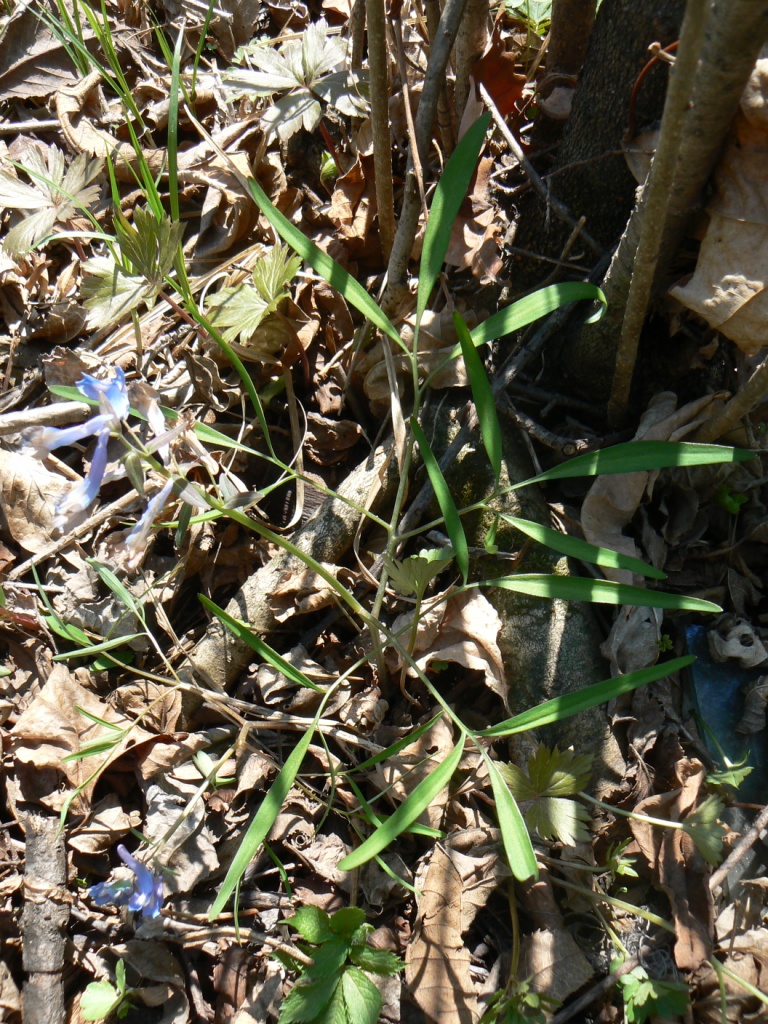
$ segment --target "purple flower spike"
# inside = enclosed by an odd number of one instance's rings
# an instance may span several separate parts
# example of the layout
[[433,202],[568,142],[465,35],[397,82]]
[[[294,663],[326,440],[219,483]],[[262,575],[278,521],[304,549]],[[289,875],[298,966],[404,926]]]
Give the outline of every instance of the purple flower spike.
[[160,915],[163,895],[162,886],[162,879],[131,855],[122,844],[117,846],[117,852],[123,862],[133,873],[135,877],[134,881],[103,882],[91,887],[90,895],[96,905],[101,906],[111,903],[121,906],[127,906],[129,910],[155,918]]

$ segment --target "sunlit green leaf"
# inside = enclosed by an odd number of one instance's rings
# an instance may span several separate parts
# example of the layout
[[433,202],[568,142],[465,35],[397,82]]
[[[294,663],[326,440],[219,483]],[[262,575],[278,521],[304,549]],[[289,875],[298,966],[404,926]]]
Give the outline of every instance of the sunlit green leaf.
[[445,522],[445,527],[452,544],[457,564],[466,583],[469,571],[469,551],[465,533],[460,517],[450,490],[437,461],[418,422],[412,417],[411,426],[414,437],[418,444],[421,455]]
[[464,735],[459,742],[444,761],[413,790],[406,799],[388,819],[359,847],[343,859],[338,866],[340,870],[349,871],[364,864],[385,849],[422,813],[449,782],[460,761],[464,746]]
[[548,700],[533,708],[482,731],[480,735],[492,738],[506,737],[561,721],[613,699],[636,688],[673,674],[693,664],[695,658],[689,655],[594,684],[577,691]]
[[598,580],[579,577],[539,574],[520,574],[486,581],[482,586],[493,586],[541,598],[655,608],[693,611],[707,613],[721,613],[721,607],[706,600],[636,587],[605,580]]
[[582,561],[608,567],[627,570],[649,578],[662,580],[666,578],[666,574],[638,559],[609,549],[593,545],[579,538],[572,537],[532,521],[500,513],[499,517],[523,533],[551,549]]
[[472,392],[483,442],[497,483],[500,479],[502,462],[502,441],[501,430],[491,385],[477,350],[474,345],[467,326],[460,314],[453,312],[453,318],[460,344]]

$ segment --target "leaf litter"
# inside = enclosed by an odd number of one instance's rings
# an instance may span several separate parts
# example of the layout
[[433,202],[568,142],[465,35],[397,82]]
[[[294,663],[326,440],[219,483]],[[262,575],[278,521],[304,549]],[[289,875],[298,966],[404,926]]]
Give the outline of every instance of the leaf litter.
[[[613,698],[608,712],[627,770],[607,802],[594,801],[592,754],[532,739],[527,760],[510,763],[507,743],[480,735],[512,714],[500,613],[479,588],[457,588],[460,536],[433,477],[449,542],[410,535],[393,547],[383,468],[348,499],[355,523],[329,556],[312,547],[313,513],[377,447],[390,409],[414,402],[428,376],[438,403],[479,387],[458,351],[455,312],[473,329],[493,311],[477,293],[505,282],[505,243],[490,151],[482,155],[446,241],[436,298],[423,309],[414,277],[389,310],[403,337],[370,338],[347,272],[375,295],[383,280],[368,68],[355,57],[348,3],[224,5],[185,29],[184,50],[130,6],[95,11],[80,1],[30,22],[31,5],[11,17],[27,29],[0,59],[0,88],[21,122],[35,99],[57,111],[56,129],[23,128],[0,153],[4,378],[0,407],[0,618],[3,622],[0,733],[7,756],[4,794],[0,1002],[8,1020],[20,1020],[26,943],[18,923],[32,880],[20,881],[30,811],[64,828],[73,974],[66,979],[67,1012],[86,1021],[150,1011],[158,1021],[543,1021],[594,984],[588,1021],[695,1012],[695,1020],[758,1018],[766,976],[762,854],[755,851],[744,922],[734,919],[735,891],[713,892],[711,871],[749,828],[733,795],[742,778],[674,676]],[[673,591],[730,603],[737,615],[710,625],[711,658],[760,670],[764,508],[759,470],[733,463],[602,476],[587,490],[549,491],[590,543],[647,560],[668,573]],[[536,67],[525,63],[550,26],[548,4],[509,5],[475,74],[518,127]],[[726,221],[740,258],[760,221],[758,200],[739,192],[760,152],[757,78],[718,173],[712,225]],[[602,624],[611,675],[628,675],[685,650],[679,614],[630,605]],[[733,288],[705,244],[693,281],[672,293],[750,353],[760,289],[748,274]],[[391,77],[392,169],[398,183],[405,177],[410,103],[423,90],[427,24],[409,7],[402,26],[408,81]],[[686,401],[660,387],[635,431],[636,441],[688,438],[711,416],[711,394]],[[250,633],[240,587],[295,541],[307,564],[278,574],[257,602],[270,612],[270,630]],[[764,677],[745,684],[745,757],[765,772]],[[50,28],[71,9],[101,52],[74,74]],[[278,238],[279,218],[253,203],[247,178],[253,174],[277,212],[318,247],[311,259]],[[187,674],[203,637],[213,644],[227,688]],[[526,882],[509,840],[531,832],[542,878]],[[498,554],[501,519],[471,542],[473,565]],[[707,273],[729,297],[730,320],[697,294]],[[530,542],[511,534],[506,554],[527,573]],[[251,665],[228,677],[237,644],[249,644]],[[433,244],[423,220],[410,250],[414,261]],[[376,835],[388,836],[375,855],[346,871]],[[536,415],[563,432],[574,424],[538,405]],[[612,989],[598,984],[622,960],[627,971]],[[420,171],[430,192],[440,173],[431,157]],[[637,585],[630,569],[605,569],[607,578]],[[461,429],[465,396],[451,412],[450,431]],[[486,418],[475,447],[493,451]],[[215,922],[210,907],[229,888]]]

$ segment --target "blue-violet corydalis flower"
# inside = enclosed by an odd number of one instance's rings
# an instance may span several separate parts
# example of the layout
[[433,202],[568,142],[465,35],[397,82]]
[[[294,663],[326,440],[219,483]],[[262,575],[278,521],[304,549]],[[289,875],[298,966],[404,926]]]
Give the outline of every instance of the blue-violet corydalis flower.
[[88,436],[95,436],[97,440],[89,471],[85,478],[58,501],[53,525],[55,529],[63,531],[74,524],[82,513],[86,511],[96,498],[104,480],[108,459],[108,447],[111,431],[120,431],[122,423],[129,415],[130,407],[124,371],[117,366],[114,378],[105,382],[85,373],[75,386],[86,398],[98,401],[100,412],[81,424],[63,428],[35,428],[26,435],[26,440],[40,457],[44,457],[57,448],[74,444]]
[[127,906],[129,910],[155,918],[160,915],[163,895],[161,878],[132,856],[122,844],[117,846],[117,852],[123,862],[135,876],[133,881],[125,880],[99,883],[90,888],[90,895],[96,905],[101,906],[111,903],[121,906]]

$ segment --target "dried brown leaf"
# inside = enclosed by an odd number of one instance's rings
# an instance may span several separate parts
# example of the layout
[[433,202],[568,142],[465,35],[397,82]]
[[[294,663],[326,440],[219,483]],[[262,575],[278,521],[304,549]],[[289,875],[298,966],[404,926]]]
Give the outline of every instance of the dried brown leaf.
[[31,455],[20,452],[11,452],[0,449],[0,513],[9,534],[17,544],[30,554],[39,553],[51,544],[56,498],[71,490],[72,482],[50,471]]

